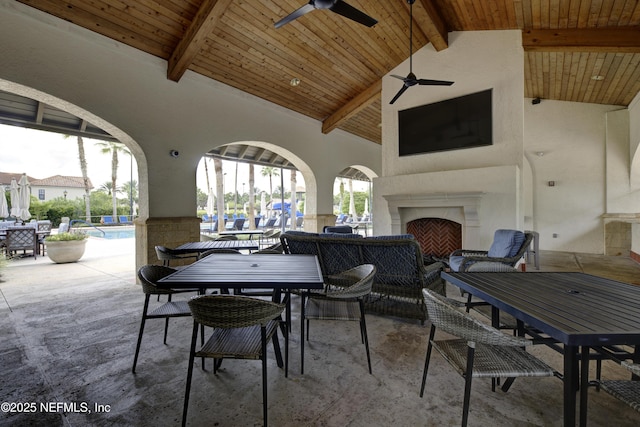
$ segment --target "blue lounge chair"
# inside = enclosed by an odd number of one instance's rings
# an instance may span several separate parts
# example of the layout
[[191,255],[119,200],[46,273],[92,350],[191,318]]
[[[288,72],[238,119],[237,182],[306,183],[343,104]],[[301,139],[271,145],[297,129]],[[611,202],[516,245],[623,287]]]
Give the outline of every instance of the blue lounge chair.
[[112,216],[103,216],[101,222],[102,224],[107,225],[114,225],[115,223]]
[[119,223],[122,224],[132,224],[132,221],[129,221],[126,215],[120,215],[119,218]]

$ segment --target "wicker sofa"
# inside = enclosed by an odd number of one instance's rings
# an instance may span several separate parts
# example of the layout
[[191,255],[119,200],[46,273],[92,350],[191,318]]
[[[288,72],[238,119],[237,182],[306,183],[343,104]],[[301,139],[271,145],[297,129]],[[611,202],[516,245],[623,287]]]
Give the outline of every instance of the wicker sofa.
[[318,257],[326,285],[340,285],[336,276],[340,273],[361,264],[374,264],[377,271],[370,296],[365,301],[365,307],[368,312],[421,320],[423,323],[427,318],[422,293],[422,288],[428,288],[444,295],[445,291],[444,281],[439,276],[444,267],[442,263],[435,263],[425,267],[420,247],[411,235],[378,236],[365,238],[355,234],[322,233],[318,234],[294,231],[289,231],[280,236],[284,252],[291,254],[312,254]]

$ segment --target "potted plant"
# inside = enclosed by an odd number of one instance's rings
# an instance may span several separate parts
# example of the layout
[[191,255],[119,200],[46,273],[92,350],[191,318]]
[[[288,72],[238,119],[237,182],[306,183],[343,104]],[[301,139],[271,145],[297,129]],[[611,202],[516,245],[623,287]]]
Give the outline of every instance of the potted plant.
[[84,253],[88,235],[81,233],[76,233],[65,232],[61,233],[50,235],[45,238],[46,252],[50,259],[56,263],[68,263],[78,261]]

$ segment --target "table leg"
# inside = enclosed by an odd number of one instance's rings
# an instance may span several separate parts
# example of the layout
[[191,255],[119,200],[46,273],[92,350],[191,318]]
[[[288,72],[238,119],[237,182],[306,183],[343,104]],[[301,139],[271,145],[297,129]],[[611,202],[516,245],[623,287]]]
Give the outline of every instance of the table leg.
[[576,416],[575,418],[576,406],[576,395],[578,387],[579,376],[578,375],[578,348],[574,346],[565,345],[564,350],[564,370],[563,385],[564,427],[575,426]]
[[589,383],[589,356],[590,348],[584,345],[581,349],[581,356],[580,393],[580,426],[586,426],[587,422],[588,391]]
[[494,306],[493,305],[491,309],[492,311],[492,326],[497,329],[499,329],[500,325],[500,312],[498,308]]
[[[640,345],[635,345],[633,354],[632,359],[633,363],[640,363]],[[640,380],[640,376],[636,375],[637,374],[632,374],[632,380],[636,381]]]

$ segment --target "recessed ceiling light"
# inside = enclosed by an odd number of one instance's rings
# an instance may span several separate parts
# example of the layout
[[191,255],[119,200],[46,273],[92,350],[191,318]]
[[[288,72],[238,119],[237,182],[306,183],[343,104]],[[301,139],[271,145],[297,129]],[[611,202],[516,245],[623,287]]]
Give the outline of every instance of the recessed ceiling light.
[[298,78],[292,78],[290,82],[290,85],[294,87],[298,86],[301,82],[302,81]]
[[593,75],[591,78],[591,79],[596,81],[600,81],[604,80],[604,76],[600,75]]

